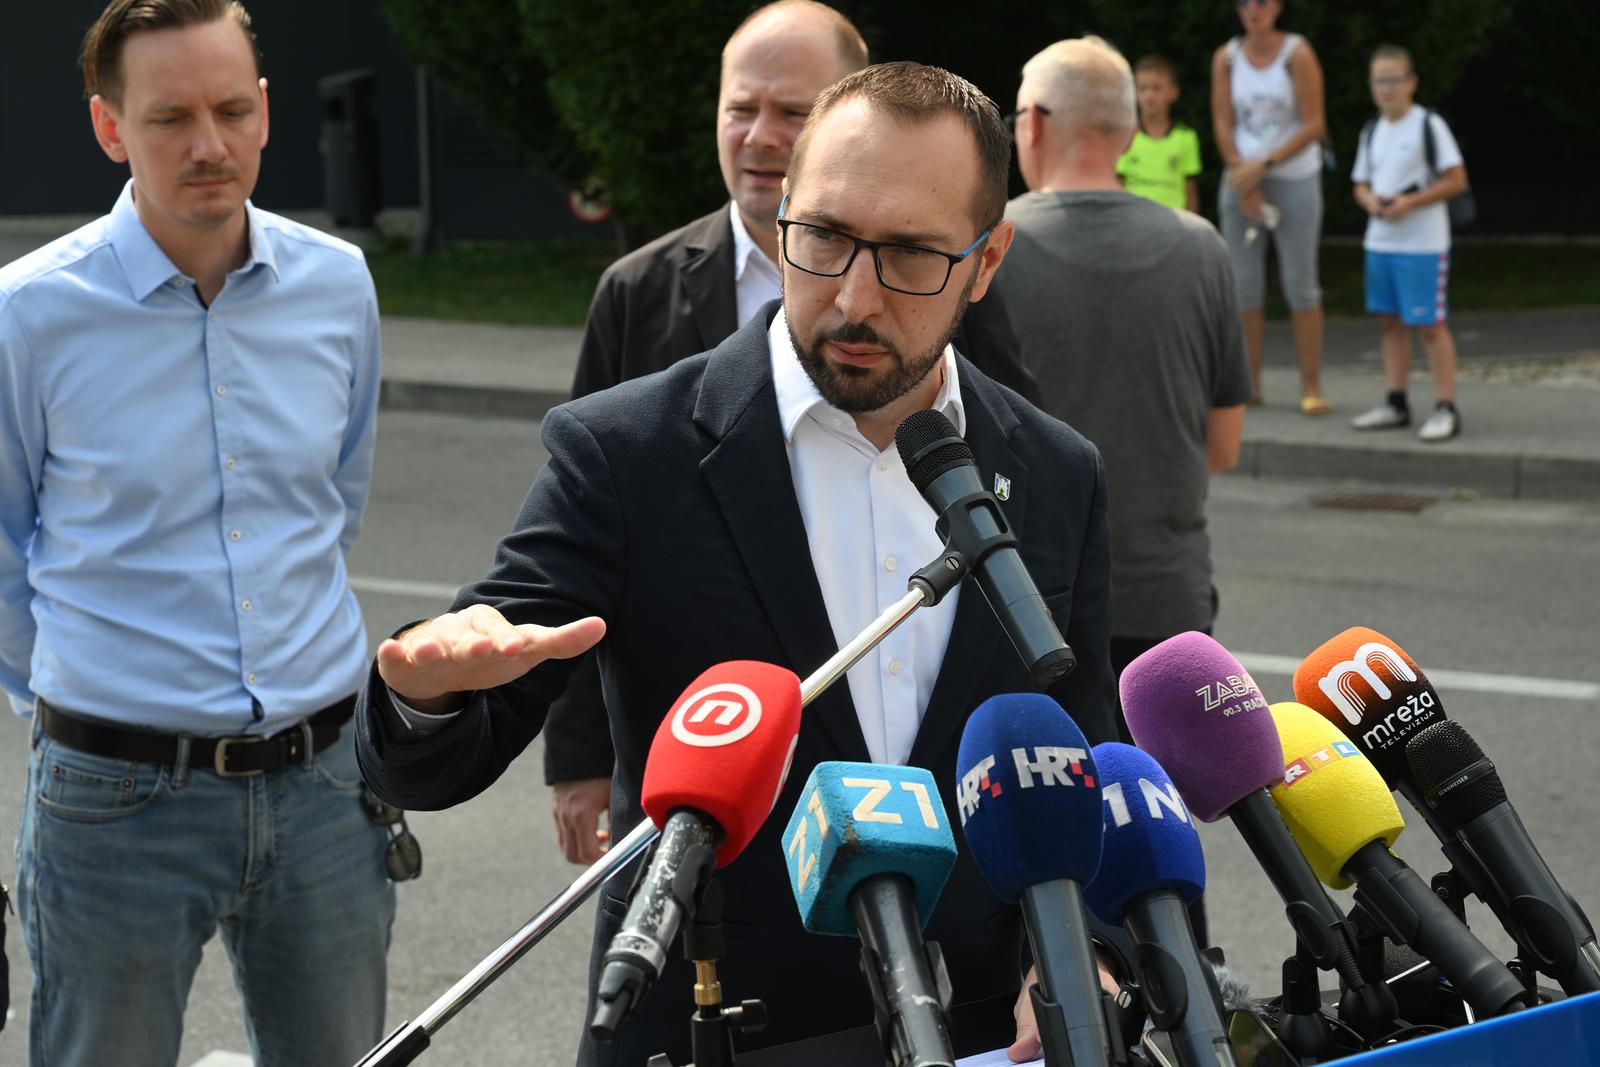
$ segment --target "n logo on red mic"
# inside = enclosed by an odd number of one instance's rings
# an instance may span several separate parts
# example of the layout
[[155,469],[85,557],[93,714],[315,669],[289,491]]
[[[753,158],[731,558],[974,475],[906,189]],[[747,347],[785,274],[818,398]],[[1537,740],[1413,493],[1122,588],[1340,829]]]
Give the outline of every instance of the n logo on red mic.
[[1356,676],[1365,681],[1379,700],[1389,701],[1393,695],[1388,685],[1373,669],[1374,664],[1382,665],[1393,682],[1418,682],[1418,677],[1397,651],[1381,642],[1369,642],[1356,649],[1351,659],[1337,664],[1318,683],[1319,688],[1351,725],[1361,726],[1367,705],[1354,683]]
[[685,744],[697,747],[719,747],[735,743],[752,733],[761,720],[761,701],[753,690],[737,683],[720,683],[702,689],[686,696],[672,713],[671,729],[674,738]]

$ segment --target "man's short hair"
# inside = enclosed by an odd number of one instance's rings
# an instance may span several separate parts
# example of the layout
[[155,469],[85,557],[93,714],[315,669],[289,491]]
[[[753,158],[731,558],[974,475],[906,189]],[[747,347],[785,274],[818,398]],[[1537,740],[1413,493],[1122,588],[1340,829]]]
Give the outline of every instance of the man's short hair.
[[261,61],[259,47],[252,29],[250,16],[239,0],[111,0],[87,32],[81,44],[80,58],[86,96],[98,95],[114,103],[120,102],[122,90],[121,65],[122,52],[128,38],[135,33],[203,25],[225,17],[232,18],[240,27],[249,43],[259,72]]
[[724,63],[733,43],[748,26],[769,13],[789,9],[810,13],[833,30],[843,70],[847,73],[860,70],[867,65],[869,58],[868,46],[853,22],[841,12],[816,0],[775,0],[757,8],[744,18],[729,37],[722,54]]
[[1374,51],[1371,58],[1372,63],[1382,60],[1396,60],[1402,62],[1410,74],[1415,74],[1415,67],[1410,52],[1402,46],[1390,43],[1386,43],[1378,46]]
[[787,172],[791,195],[817,125],[833,107],[860,97],[905,126],[924,123],[946,114],[959,117],[973,136],[978,151],[979,167],[971,212],[980,232],[1001,221],[1007,202],[1012,136],[996,105],[972,83],[946,70],[909,61],[875,64],[850,75],[821,92],[795,144]]
[[1023,66],[1023,77],[1038,93],[1040,102],[1046,104],[1063,127],[1074,130],[1087,129],[1109,136],[1131,132],[1137,124],[1137,109],[1133,75],[1125,57],[1104,39],[1096,36],[1058,41],[1041,51]]
[[1135,77],[1145,73],[1156,73],[1164,76],[1174,85],[1178,85],[1178,76],[1175,64],[1164,55],[1157,53],[1150,53],[1140,58],[1134,65],[1133,69]]

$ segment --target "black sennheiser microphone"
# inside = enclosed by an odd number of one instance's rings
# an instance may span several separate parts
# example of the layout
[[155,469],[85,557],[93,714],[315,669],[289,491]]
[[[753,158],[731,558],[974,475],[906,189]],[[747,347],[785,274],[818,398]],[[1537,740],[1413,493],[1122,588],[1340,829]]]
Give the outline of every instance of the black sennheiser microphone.
[[1392,941],[1410,946],[1433,962],[1480,1017],[1499,1015],[1535,1004],[1533,996],[1408,865],[1389,850],[1405,825],[1391,793],[1372,763],[1325,718],[1304,705],[1286,701],[1269,708],[1280,734],[1286,769],[1281,782],[1271,788],[1272,799],[1317,875],[1335,889],[1356,882],[1356,899]]
[[896,446],[911,481],[939,515],[937,530],[948,548],[964,557],[982,592],[1038,685],[1051,685],[1076,665],[1073,651],[1066,645],[1017,549],[1017,541],[994,494],[982,488],[972,450],[942,413],[927,409],[908,416],[896,431]]
[[1600,951],[1590,922],[1557,881],[1510,802],[1495,767],[1468,732],[1454,720],[1444,720],[1417,733],[1406,745],[1406,758],[1427,803],[1449,830],[1454,831],[1456,843],[1470,852],[1504,906],[1503,920],[1526,962],[1554,978],[1569,995],[1600,991]]

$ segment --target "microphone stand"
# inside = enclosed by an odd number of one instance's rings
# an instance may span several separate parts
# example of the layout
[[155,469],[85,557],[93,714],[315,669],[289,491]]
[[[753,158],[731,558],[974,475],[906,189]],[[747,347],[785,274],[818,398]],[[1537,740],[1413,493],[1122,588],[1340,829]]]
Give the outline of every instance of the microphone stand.
[[[431,1037],[630,861],[639,855],[660,836],[660,830],[644,818],[552,901],[412,1021],[408,1019],[365,1056],[355,1067],[399,1067],[412,1062],[429,1047]],[[919,608],[936,605],[969,574],[969,562],[960,552],[947,550],[909,579],[907,593],[801,682],[801,707],[811,703]]]
[[[694,993],[696,1008],[690,1019],[693,1061],[685,1067],[732,1067],[735,1061],[732,1043],[732,1031],[753,1032],[765,1027],[767,1020],[766,1005],[760,1000],[746,1000],[733,1007],[723,1008],[721,984],[717,977],[716,962],[722,955],[723,945],[720,921],[722,902],[720,884],[709,878],[696,893],[693,916],[684,926],[682,936],[684,957],[694,962],[696,970]],[[657,1054],[646,1060],[646,1067],[674,1067],[667,1054]]]

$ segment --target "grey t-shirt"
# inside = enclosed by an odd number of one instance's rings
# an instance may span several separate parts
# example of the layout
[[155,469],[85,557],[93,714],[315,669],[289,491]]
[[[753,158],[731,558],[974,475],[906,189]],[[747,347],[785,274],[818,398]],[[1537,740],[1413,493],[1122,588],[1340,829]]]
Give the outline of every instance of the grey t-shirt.
[[1113,550],[1113,635],[1156,639],[1211,625],[1214,615],[1205,509],[1209,477],[1205,445],[1211,409],[1242,404],[1250,397],[1249,373],[1226,246],[1213,226],[1199,217],[1121,191],[1027,193],[1007,206],[1018,235],[994,282],[1019,337],[1023,361],[1039,380],[1045,410],[1071,425],[1101,448],[1107,468]]

